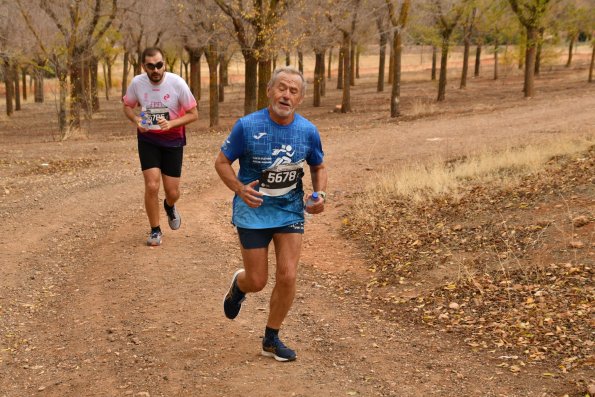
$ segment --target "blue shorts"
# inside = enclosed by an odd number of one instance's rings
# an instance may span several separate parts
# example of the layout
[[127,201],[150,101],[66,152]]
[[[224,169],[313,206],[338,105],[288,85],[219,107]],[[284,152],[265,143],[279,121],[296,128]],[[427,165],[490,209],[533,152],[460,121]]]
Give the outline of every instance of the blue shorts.
[[237,227],[239,238],[243,248],[248,249],[264,248],[268,246],[273,238],[274,234],[283,233],[295,233],[304,234],[304,222],[299,222],[294,224],[275,228],[257,229],[250,229]]

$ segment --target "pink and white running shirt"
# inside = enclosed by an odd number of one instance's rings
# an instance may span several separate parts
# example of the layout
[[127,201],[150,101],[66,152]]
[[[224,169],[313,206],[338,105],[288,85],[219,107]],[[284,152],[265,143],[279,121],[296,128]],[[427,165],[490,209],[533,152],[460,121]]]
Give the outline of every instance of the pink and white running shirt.
[[197,102],[185,81],[180,76],[166,71],[162,80],[158,85],[153,85],[145,73],[135,76],[128,88],[123,100],[126,105],[133,108],[138,105],[147,113],[153,117],[153,123],[148,131],[143,133],[138,130],[138,139],[161,146],[172,147],[177,147],[186,145],[185,126],[176,127],[168,130],[161,130],[155,120],[160,115],[172,120],[182,117],[189,110],[197,106]]

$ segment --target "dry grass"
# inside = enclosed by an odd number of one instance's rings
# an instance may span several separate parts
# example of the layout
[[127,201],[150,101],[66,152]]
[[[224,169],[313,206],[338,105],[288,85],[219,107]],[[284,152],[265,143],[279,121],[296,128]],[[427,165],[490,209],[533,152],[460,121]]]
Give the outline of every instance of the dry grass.
[[464,185],[469,182],[476,184],[492,183],[497,180],[502,187],[516,182],[518,176],[536,171],[542,168],[548,160],[553,157],[574,154],[585,150],[593,145],[593,137],[586,137],[581,139],[554,140],[542,145],[517,148],[512,147],[503,151],[495,152],[484,151],[483,153],[458,160],[445,161],[441,159],[436,159],[427,164],[414,164],[402,169],[396,169],[387,171],[373,179],[366,189],[366,193],[359,198],[356,204],[356,213],[365,214],[370,212],[369,208],[375,208],[378,204],[397,197],[416,202],[437,197],[443,194],[448,194],[456,197]]

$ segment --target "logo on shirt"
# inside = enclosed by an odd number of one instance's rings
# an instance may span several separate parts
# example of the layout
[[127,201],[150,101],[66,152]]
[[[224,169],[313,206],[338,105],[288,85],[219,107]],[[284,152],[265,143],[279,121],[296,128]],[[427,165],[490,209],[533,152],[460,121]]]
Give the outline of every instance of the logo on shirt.
[[258,140],[264,136],[268,135],[267,134],[266,132],[259,132],[258,134],[254,135],[253,136],[254,139]]
[[165,100],[163,101],[167,101],[170,97],[170,95],[168,94],[166,94],[163,99]]
[[292,158],[295,153],[291,145],[282,145],[281,148],[274,149],[271,156],[280,156],[274,162],[271,167],[277,166],[283,164],[287,164],[292,162]]

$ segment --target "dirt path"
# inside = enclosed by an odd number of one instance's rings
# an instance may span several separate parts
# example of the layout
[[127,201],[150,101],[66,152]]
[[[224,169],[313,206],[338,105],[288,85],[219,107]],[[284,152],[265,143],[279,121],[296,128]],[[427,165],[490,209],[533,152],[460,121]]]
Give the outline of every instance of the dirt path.
[[371,396],[559,396],[574,388],[564,381],[542,377],[543,368],[530,367],[519,376],[498,368],[498,357],[472,352],[457,336],[388,320],[368,299],[353,294],[348,286],[367,283],[367,269],[359,250],[339,235],[340,215],[349,208],[350,193],[362,187],[370,176],[386,167],[440,154],[449,157],[480,148],[536,142],[559,134],[592,135],[595,131],[595,114],[577,109],[595,109],[595,98],[587,88],[576,95],[542,98],[513,107],[490,107],[479,112],[394,123],[384,119],[361,126],[357,122],[357,114],[346,116],[328,114],[319,120],[330,174],[330,203],[327,211],[307,225],[296,301],[282,333],[300,357],[295,363],[283,364],[259,356],[260,340],[266,320],[270,284],[264,292],[251,296],[237,321],[225,320],[220,301],[240,260],[235,233],[229,222],[231,193],[218,180],[211,164],[225,133],[193,136],[186,155],[181,210],[184,224],[179,232],[166,231],[163,246],[151,249],[143,245],[146,220],[141,202],[142,183],[135,159],[133,139],[100,142],[83,142],[72,150],[58,145],[18,145],[1,149],[8,159],[26,155],[31,150],[42,151],[49,158],[58,153],[66,158],[84,157],[98,160],[103,167],[93,165],[74,173],[56,172],[47,178],[27,179],[31,185],[20,186],[17,177],[4,184],[13,192],[4,195],[1,208],[6,237],[0,242],[1,257],[0,324],[0,397],[43,396]]

